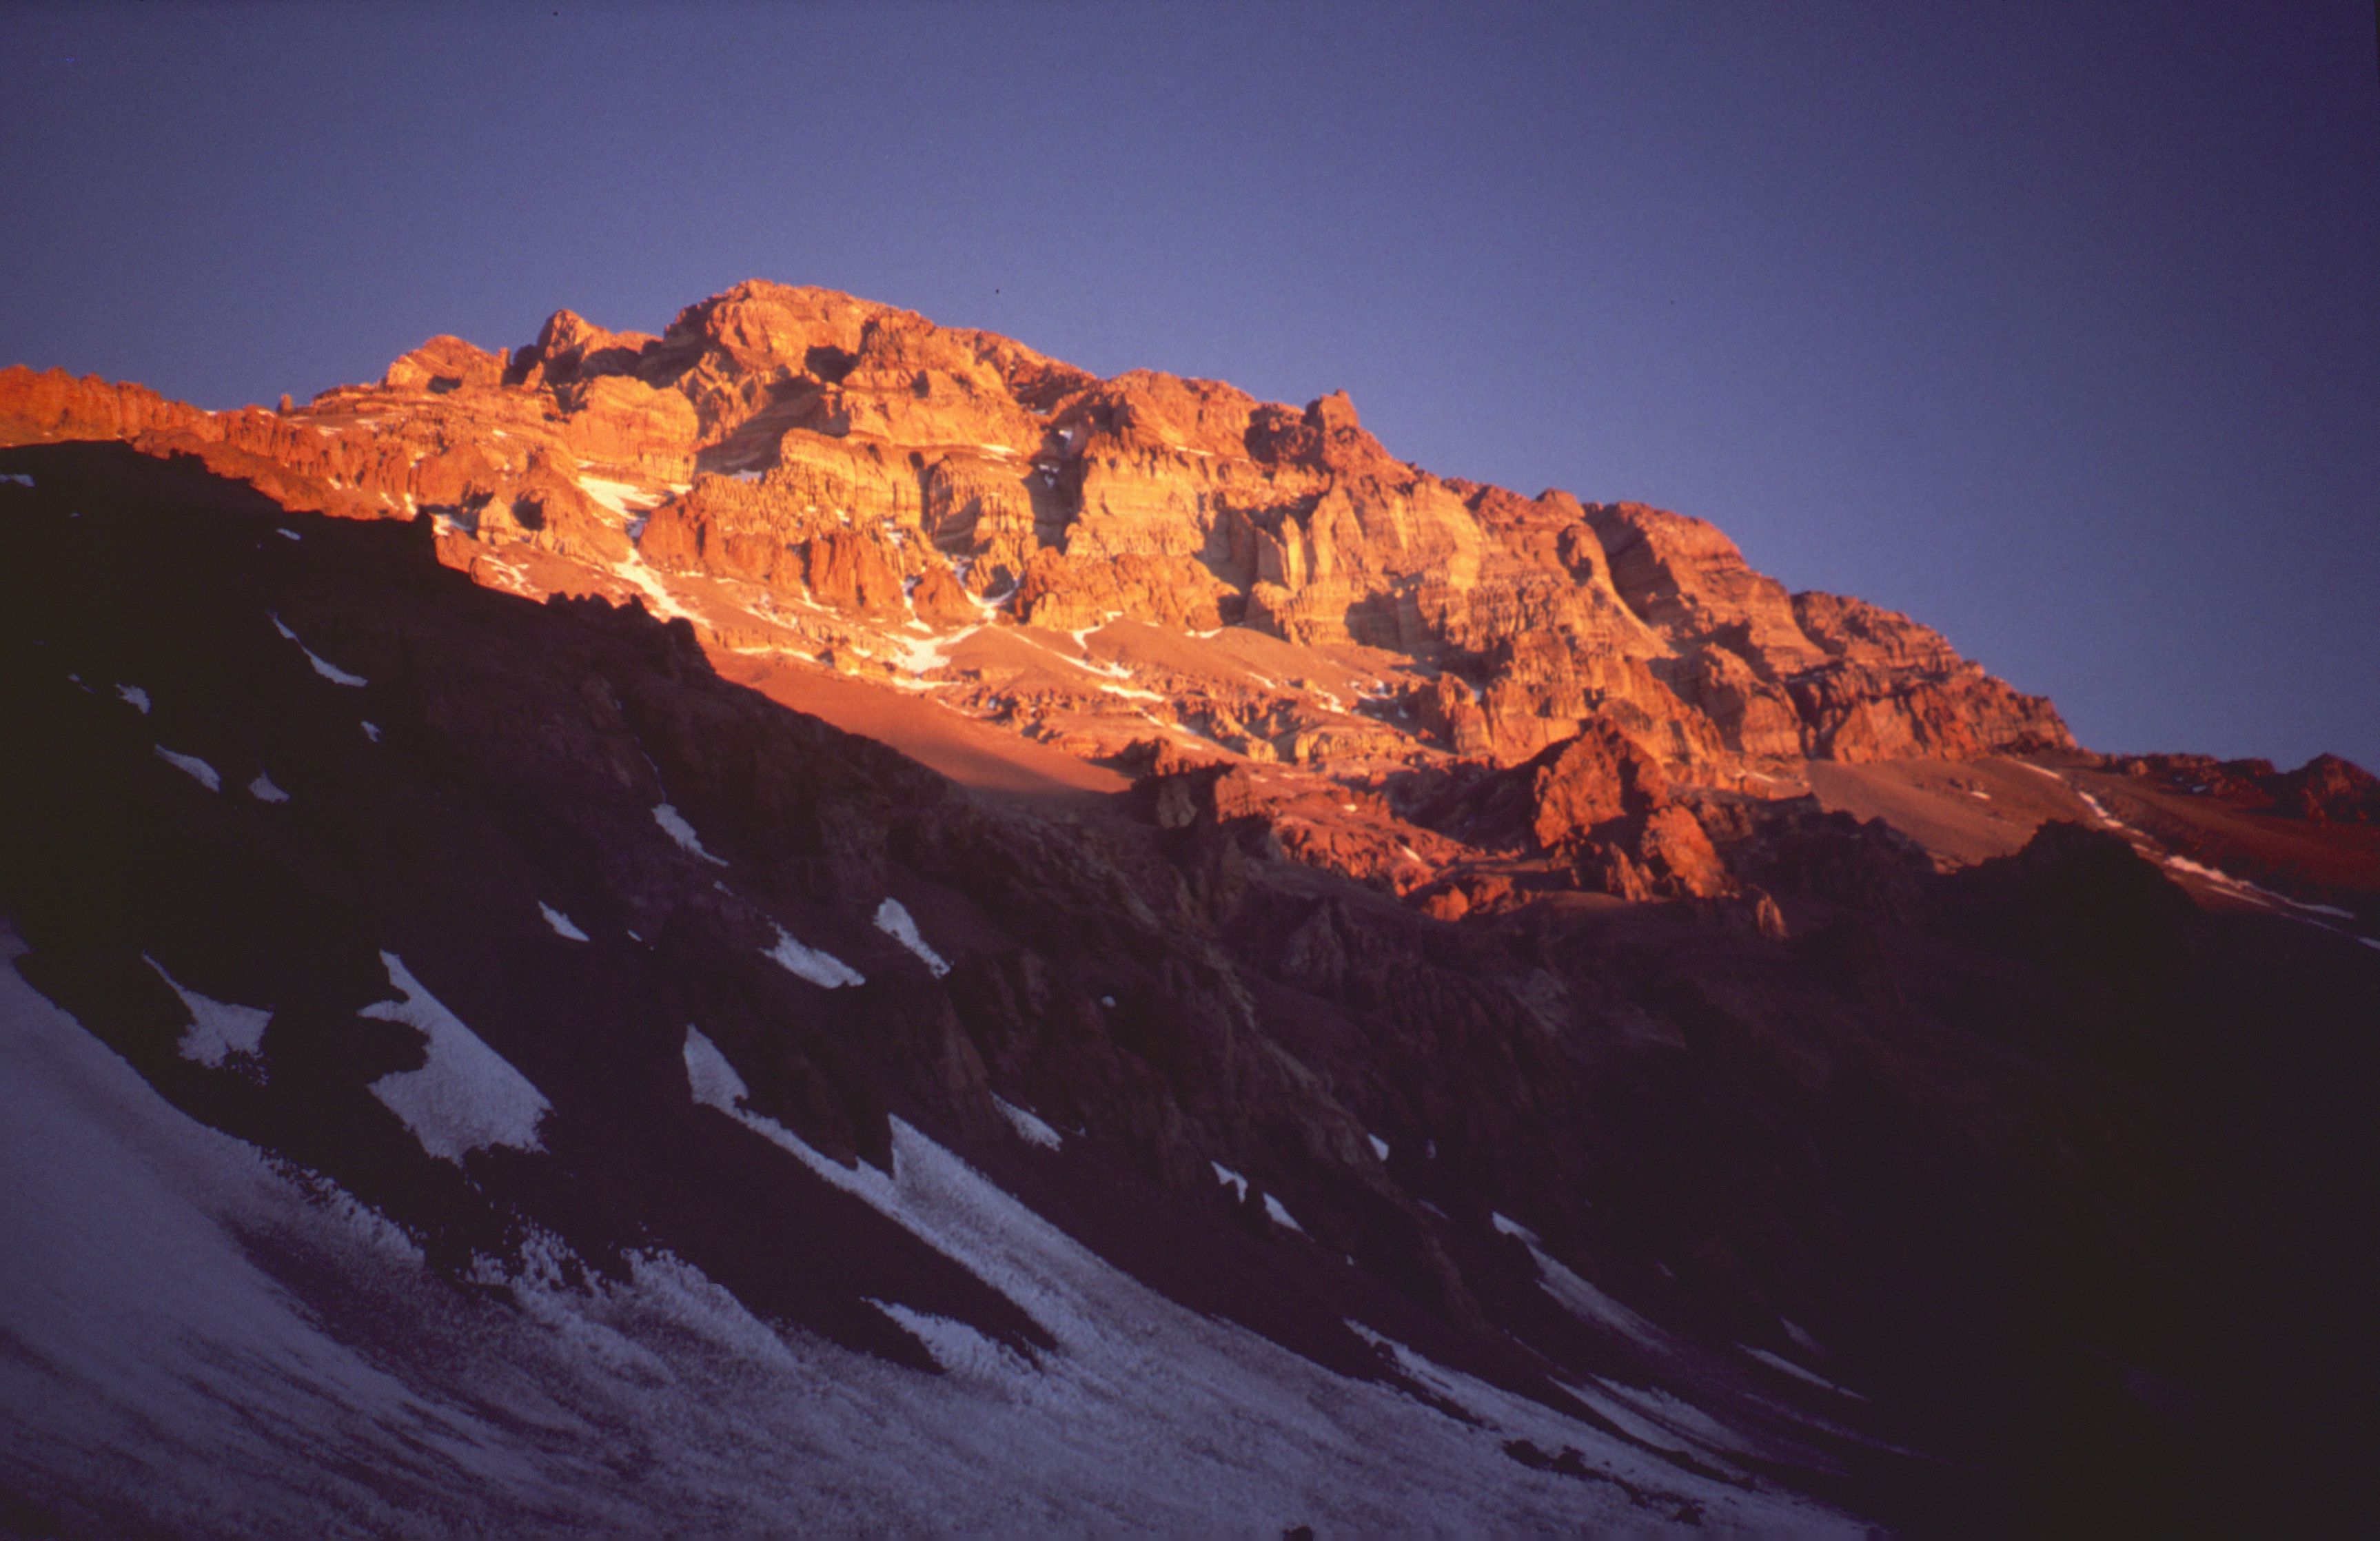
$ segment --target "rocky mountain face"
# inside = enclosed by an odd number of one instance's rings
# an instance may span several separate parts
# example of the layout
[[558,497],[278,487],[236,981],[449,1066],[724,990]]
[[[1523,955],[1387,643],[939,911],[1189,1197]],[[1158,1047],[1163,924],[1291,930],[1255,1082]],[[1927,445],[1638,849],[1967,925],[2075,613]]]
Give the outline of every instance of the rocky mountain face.
[[1699,520],[1442,480],[1391,460],[1337,396],[1296,410],[1164,375],[1099,381],[1007,342],[821,291],[750,285],[691,309],[661,337],[603,332],[565,312],[510,356],[443,338],[306,407],[207,415],[128,385],[0,371],[0,897],[10,1270],[0,1283],[0,1486],[21,1530],[379,1529],[982,1528],[1977,1530],[2326,1524],[2371,1511],[2373,1096],[2380,1086],[2380,832],[2360,770],[2084,754],[2048,708],[1964,664],[1937,633],[1852,599],[1784,593]]
[[1291,682],[1239,701],[1175,701],[1151,723],[1120,700],[1068,704],[1109,752],[1187,733],[1254,758],[1330,766],[1439,755],[1515,764],[1602,720],[1672,767],[1718,785],[1806,757],[1866,758],[2070,746],[2056,710],[1964,663],[1937,634],[1853,599],[1785,593],[1707,524],[1654,509],[1448,481],[1388,455],[1342,394],[1293,410],[1218,383],[1140,371],[1105,382],[1010,342],[833,293],[750,282],[681,313],[663,336],[606,332],[564,310],[512,356],[440,337],[397,360],[376,384],[330,390],[303,408],[208,416],[132,388],[18,372],[0,382],[0,418],[11,438],[124,438],[152,452],[188,452],[301,505],[343,514],[439,513],[473,561],[504,564],[510,546],[563,557],[589,573],[524,572],[526,584],[586,583],[633,556],[664,583],[696,576],[724,588],[699,621],[729,641],[839,656],[888,678],[933,678],[933,668],[902,668],[903,632],[938,639],[991,619],[1066,634],[1134,620],[1182,634],[1245,627],[1301,649],[1395,658],[1386,694],[1351,702]]
[[[690,619],[712,651],[820,662],[1099,763],[1135,767],[1161,751],[1296,768],[1385,795],[1373,842],[1415,846],[1404,815],[1439,782],[1518,765],[1585,732],[1619,734],[1690,785],[1768,790],[1796,786],[1799,764],[2071,748],[2055,709],[1982,673],[1926,627],[1853,599],[1784,592],[1706,522],[1633,504],[1597,505],[1442,479],[1392,458],[1339,394],[1293,409],[1219,384],[1139,370],[1105,382],[1006,340],[827,291],[751,283],[686,309],[662,336],[606,332],[565,310],[509,356],[442,336],[395,362],[377,384],[333,389],[305,407],[207,415],[134,387],[17,370],[0,374],[0,435],[16,442],[101,436],[199,460],[297,507],[351,516],[434,516],[446,561],[511,592],[635,598]],[[1629,868],[1605,866],[1620,893],[1642,888]]]

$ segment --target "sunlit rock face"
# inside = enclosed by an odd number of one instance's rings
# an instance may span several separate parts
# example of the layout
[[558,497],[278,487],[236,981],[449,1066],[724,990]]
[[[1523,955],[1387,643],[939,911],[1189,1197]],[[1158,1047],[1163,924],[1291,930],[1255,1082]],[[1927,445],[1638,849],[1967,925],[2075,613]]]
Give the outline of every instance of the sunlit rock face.
[[1767,792],[1799,787],[1799,764],[2070,748],[2056,710],[1968,664],[1935,632],[1852,599],[1788,594],[1707,523],[1658,510],[1448,480],[1393,458],[1342,393],[1296,407],[1261,402],[1226,384],[1141,370],[1103,381],[1007,340],[833,292],[752,282],[687,309],[660,335],[610,332],[565,309],[509,355],[442,335],[394,362],[377,384],[334,388],[301,408],[206,415],[135,387],[15,370],[0,376],[0,433],[16,442],[108,436],[246,479],[289,506],[352,516],[433,516],[449,563],[508,591],[630,597],[691,621],[709,648],[837,673],[932,699],[1004,733],[1127,771],[1161,750],[1214,752],[1391,793],[1392,812],[1439,778],[1522,764],[1585,732],[1617,732],[1685,784]]
[[2097,756],[1925,626],[1851,598],[1783,592],[1707,525],[1669,512],[1451,481],[1394,460],[1336,394],[1296,408],[1160,374],[1100,381],[1008,342],[824,291],[747,284],[642,336],[561,314],[511,354],[443,337],[304,406],[207,414],[128,384],[0,370],[0,1341],[38,1345],[42,1378],[0,1385],[7,1524],[37,1533],[726,1529],[1730,1531],[2320,1528],[2368,1466],[2374,1001],[2380,1001],[2380,784],[2353,765]]

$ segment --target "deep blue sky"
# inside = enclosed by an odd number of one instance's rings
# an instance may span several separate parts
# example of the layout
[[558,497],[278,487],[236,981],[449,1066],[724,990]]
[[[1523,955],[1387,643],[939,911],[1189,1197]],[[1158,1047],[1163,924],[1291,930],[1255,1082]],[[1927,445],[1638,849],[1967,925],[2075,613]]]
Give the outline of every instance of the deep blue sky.
[[2051,694],[2089,745],[2302,758],[2326,746],[2380,767],[2380,77],[2369,0],[2243,3],[1510,6],[597,7],[13,6],[0,13],[0,358],[127,378],[216,407],[366,378],[432,333],[513,346],[561,305],[611,326],[658,330],[681,307],[750,275],[826,285],[1002,333],[1105,374],[1141,366],[1215,377],[1291,402],[1342,386],[1391,451],[1444,474],[1659,504],[1714,519],[1768,573],[1910,611],[2022,687]]

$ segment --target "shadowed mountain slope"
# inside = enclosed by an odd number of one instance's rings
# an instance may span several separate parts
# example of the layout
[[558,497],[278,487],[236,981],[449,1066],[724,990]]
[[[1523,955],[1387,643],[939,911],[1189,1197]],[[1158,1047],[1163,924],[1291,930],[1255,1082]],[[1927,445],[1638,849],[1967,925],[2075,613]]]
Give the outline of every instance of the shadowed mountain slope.
[[0,374],[0,414],[39,443],[0,452],[0,868],[18,1268],[0,1295],[9,1369],[0,1476],[27,1528],[365,1528],[905,1525],[1796,1529],[2338,1523],[2370,1506],[2374,1136],[2380,957],[2361,772],[2101,758],[1924,629],[1853,601],[1782,594],[1695,520],[1442,482],[1389,460],[1336,397],[1298,412],[1160,375],[1099,382],[1005,342],[820,292],[746,285],[646,339],[561,317],[510,357],[444,339],[307,409],[205,417],[124,386]]

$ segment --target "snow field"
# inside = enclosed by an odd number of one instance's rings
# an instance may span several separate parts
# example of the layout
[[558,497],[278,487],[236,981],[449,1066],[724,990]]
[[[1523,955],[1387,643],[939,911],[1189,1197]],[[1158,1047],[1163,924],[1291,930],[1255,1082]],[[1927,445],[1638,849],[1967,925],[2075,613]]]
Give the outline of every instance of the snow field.
[[[1707,1530],[1849,1532],[1843,1518],[1794,1499],[1702,1482],[1572,1420],[1387,1347],[1482,1423],[1458,1422],[1385,1385],[1340,1377],[1231,1325],[1186,1312],[1099,1261],[914,1129],[895,1123],[895,1180],[863,1168],[870,1199],[1019,1301],[1061,1344],[1037,1365],[963,1327],[888,1300],[880,1307],[922,1340],[947,1373],[924,1375],[758,1320],[708,1278],[665,1252],[638,1256],[626,1282],[565,1286],[561,1248],[533,1240],[504,1309],[436,1282],[404,1237],[340,1194],[282,1173],[249,1147],[180,1115],[79,1025],[0,968],[0,1213],[21,1251],[0,1278],[0,1330],[39,1355],[0,1364],[0,1474],[50,1511],[116,1528],[288,1534],[743,1533],[823,1530],[1264,1532],[1297,1525],[1394,1533],[1669,1528],[1670,1507],[1635,1508],[1613,1486],[1518,1467],[1500,1450],[1514,1436],[1584,1456],[1645,1490],[1691,1496]],[[734,1069],[692,1032],[686,1058],[699,1098],[734,1099]],[[122,1496],[103,1516],[80,1504],[90,1492]]]

